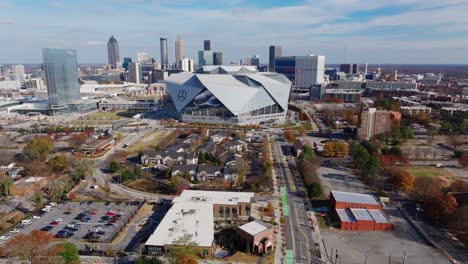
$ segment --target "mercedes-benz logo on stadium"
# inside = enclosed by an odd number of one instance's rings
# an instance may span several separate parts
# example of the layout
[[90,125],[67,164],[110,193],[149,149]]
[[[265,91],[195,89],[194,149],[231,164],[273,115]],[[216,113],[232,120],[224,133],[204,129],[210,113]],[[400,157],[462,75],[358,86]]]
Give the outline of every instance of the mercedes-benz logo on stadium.
[[183,102],[186,98],[187,94],[186,96],[186,92],[185,90],[181,90],[180,92],[179,90],[177,97],[178,101]]

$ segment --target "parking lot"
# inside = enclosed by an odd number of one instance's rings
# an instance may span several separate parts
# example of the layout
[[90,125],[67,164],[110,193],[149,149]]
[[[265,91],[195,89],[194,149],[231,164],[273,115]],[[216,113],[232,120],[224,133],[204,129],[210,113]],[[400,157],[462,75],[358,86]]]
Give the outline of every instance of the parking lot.
[[85,248],[83,242],[91,242],[90,238],[94,242],[111,242],[114,238],[125,226],[140,207],[140,202],[120,202],[116,203],[106,202],[67,202],[69,203],[60,204],[51,208],[49,212],[41,212],[40,218],[34,217],[31,219],[33,223],[24,225],[17,233],[8,233],[12,237],[18,234],[27,234],[34,230],[41,229],[61,238],[67,239],[81,249]]

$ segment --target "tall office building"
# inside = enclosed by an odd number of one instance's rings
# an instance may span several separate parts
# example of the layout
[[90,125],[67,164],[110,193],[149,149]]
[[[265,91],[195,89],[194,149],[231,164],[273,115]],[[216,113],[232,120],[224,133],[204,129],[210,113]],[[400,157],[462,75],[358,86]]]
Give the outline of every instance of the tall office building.
[[241,59],[241,65],[250,65],[248,66],[252,65],[251,60],[251,58],[243,58],[245,59]]
[[25,70],[24,65],[13,65],[12,68],[14,79],[15,80],[17,81],[18,85],[20,85],[24,83],[25,77]]
[[112,68],[113,69],[117,69],[119,66],[120,57],[119,50],[119,46],[117,40],[112,35],[107,44],[108,54],[108,61]]
[[128,65],[131,61],[132,63],[132,58],[128,57],[124,57],[123,59],[122,68],[125,68],[123,69],[128,70]]
[[160,45],[161,61],[161,65],[163,69],[167,69],[169,68],[168,53],[167,40],[165,37],[161,37],[160,40]]
[[360,140],[367,140],[375,138],[375,136],[383,134],[387,134],[391,132],[392,128],[392,121],[394,120],[398,123],[401,119],[401,113],[392,111],[382,110],[378,110],[375,108],[369,108],[362,111],[360,115],[360,123],[358,129],[358,136]]
[[128,65],[128,78],[129,82],[133,82],[134,83],[139,84],[142,77],[142,73],[141,64],[137,62],[130,62]]
[[208,51],[202,50],[203,51],[199,51],[198,58],[199,65],[213,65],[213,53],[212,51]]
[[270,47],[269,45],[269,71],[271,72],[275,72],[275,59],[282,56],[282,47],[280,46],[271,45]]
[[275,71],[278,73],[282,73],[289,79],[293,82],[293,87],[303,89],[309,89],[311,85],[320,84],[325,82],[324,76],[325,66],[325,56],[320,56],[310,55],[308,56],[298,56],[276,57],[275,60]]
[[80,87],[76,50],[48,48],[44,48],[42,51],[43,55],[47,86],[49,104],[52,110],[59,110],[67,107],[67,104],[74,102],[72,101],[80,100]]
[[213,65],[221,65],[223,64],[222,59],[222,52],[213,52]]
[[181,61],[181,70],[185,72],[193,72],[194,70],[194,63],[192,59],[184,58]]
[[211,41],[209,40],[204,40],[204,50],[206,51],[210,51],[211,49]]
[[260,57],[258,55],[254,55],[256,56],[251,57],[250,61],[251,65],[256,66],[257,66],[257,69],[260,65]]
[[357,64],[340,64],[340,68],[339,66],[340,71],[345,73],[350,74],[358,73],[359,71],[359,65]]
[[5,71],[4,65],[0,65],[0,74],[3,74]]
[[184,51],[183,40],[181,36],[177,36],[177,38],[175,42],[175,54],[176,64],[176,68],[179,69],[181,68],[181,61],[184,57]]
[[142,52],[138,52],[137,55],[137,62],[141,63],[143,62],[147,62],[151,60],[151,59],[148,53]]

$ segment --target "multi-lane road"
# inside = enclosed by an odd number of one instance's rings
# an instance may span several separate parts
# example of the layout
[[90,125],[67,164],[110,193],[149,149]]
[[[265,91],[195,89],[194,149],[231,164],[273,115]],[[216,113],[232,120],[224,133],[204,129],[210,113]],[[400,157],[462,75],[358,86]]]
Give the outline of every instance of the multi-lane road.
[[307,204],[298,192],[304,186],[299,176],[291,156],[288,155],[288,144],[281,138],[277,137],[273,137],[273,155],[275,162],[275,172],[279,174],[284,192],[286,197],[286,202],[283,206],[283,210],[285,221],[286,233],[286,263],[321,263],[315,253],[315,245],[313,240],[312,231],[307,213]]

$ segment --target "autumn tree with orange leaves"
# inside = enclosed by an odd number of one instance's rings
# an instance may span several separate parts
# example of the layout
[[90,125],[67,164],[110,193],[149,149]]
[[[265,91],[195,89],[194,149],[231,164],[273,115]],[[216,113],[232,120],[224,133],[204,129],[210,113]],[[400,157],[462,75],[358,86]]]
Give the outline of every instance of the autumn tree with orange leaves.
[[395,186],[399,189],[404,192],[407,192],[413,189],[415,182],[416,179],[415,176],[408,172],[404,170],[403,170],[393,177],[393,182]]
[[61,263],[57,255],[63,249],[58,244],[54,245],[54,242],[57,242],[53,235],[47,232],[38,230],[33,230],[29,235],[20,234],[9,240],[5,246],[0,250],[0,254],[11,259],[14,259],[15,263],[19,262],[19,263],[50,264]]
[[296,135],[295,135],[294,131],[290,130],[285,130],[284,133],[284,137],[288,142],[292,142],[296,139]]

